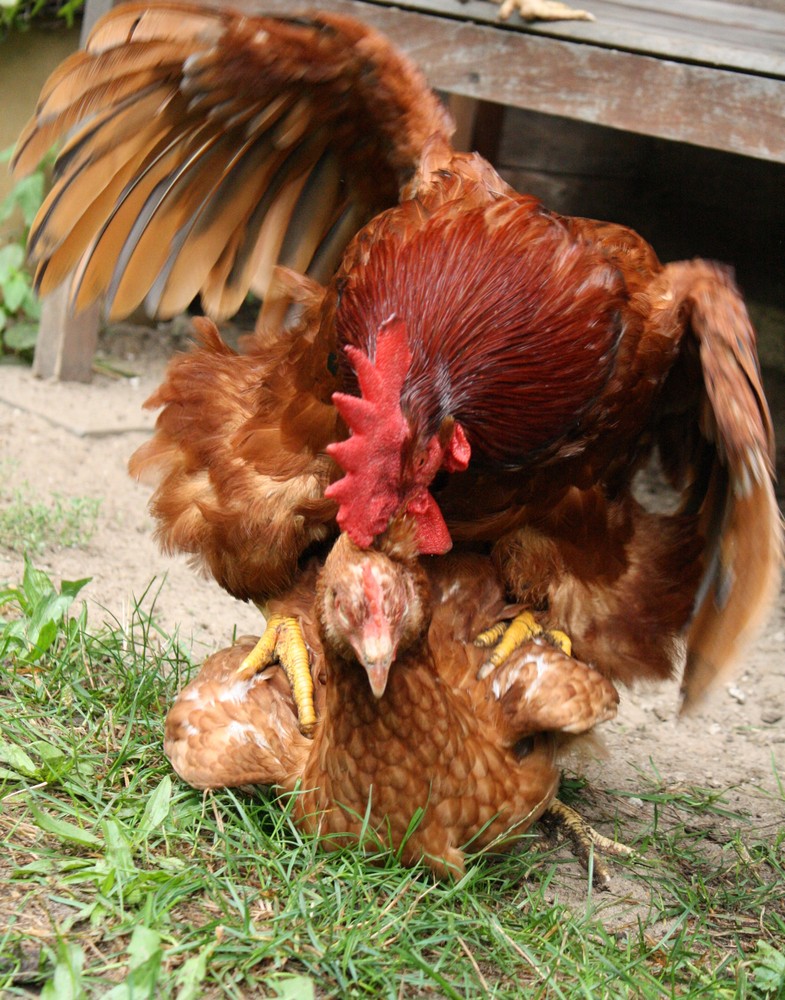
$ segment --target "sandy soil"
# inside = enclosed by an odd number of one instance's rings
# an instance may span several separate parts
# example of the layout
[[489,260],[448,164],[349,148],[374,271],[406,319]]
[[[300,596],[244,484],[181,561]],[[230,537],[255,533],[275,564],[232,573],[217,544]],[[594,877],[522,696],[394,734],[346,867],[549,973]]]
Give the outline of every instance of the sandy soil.
[[[43,500],[55,492],[70,497],[100,497],[102,504],[97,531],[86,548],[48,552],[36,562],[58,579],[93,578],[84,593],[92,606],[89,617],[94,626],[107,617],[126,620],[135,597],[140,597],[152,582],[160,589],[155,608],[156,618],[168,629],[177,629],[198,656],[228,643],[233,631],[258,633],[260,620],[254,609],[231,599],[212,582],[196,577],[185,560],[162,556],[152,538],[152,522],[146,510],[147,490],[129,479],[125,469],[128,457],[149,433],[154,416],[141,410],[141,404],[160,379],[167,355],[184,340],[184,333],[168,329],[158,332],[118,331],[108,343],[119,365],[136,373],[133,378],[114,379],[98,374],[90,385],[45,383],[34,379],[27,368],[0,367],[0,440],[4,442],[2,471],[7,483],[26,483]],[[617,721],[605,727],[606,759],[587,761],[587,776],[597,789],[624,789],[633,794],[658,773],[670,788],[695,785],[727,790],[730,805],[749,814],[764,835],[785,824],[781,794],[777,795],[777,775],[785,780],[785,600],[781,599],[763,636],[748,655],[733,682],[721,686],[699,712],[687,718],[677,718],[677,685],[669,684],[653,690],[624,694]],[[21,580],[22,558],[0,548],[0,582]],[[634,798],[626,800],[629,817],[646,823],[649,806]],[[772,394],[781,411],[785,405],[782,380]],[[776,416],[782,430],[782,411]]]

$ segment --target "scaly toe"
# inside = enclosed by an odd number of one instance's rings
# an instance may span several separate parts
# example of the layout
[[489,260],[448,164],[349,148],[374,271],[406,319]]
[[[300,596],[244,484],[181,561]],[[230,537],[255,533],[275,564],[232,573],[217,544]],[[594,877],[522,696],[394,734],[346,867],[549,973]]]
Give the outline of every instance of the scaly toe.
[[518,648],[526,642],[537,636],[542,635],[544,630],[535,619],[532,613],[527,611],[519,614],[508,623],[500,622],[483,632],[474,640],[475,645],[486,647],[491,645],[499,639],[488,659],[481,667],[478,673],[478,678],[483,679],[499,666]]
[[254,648],[243,660],[237,672],[238,677],[246,679],[276,662],[282,667],[290,683],[297,710],[300,730],[306,736],[312,736],[316,721],[309,653],[297,618],[274,614],[269,617],[265,631]]
[[565,655],[572,656],[572,643],[570,637],[564,632],[560,630],[547,630],[544,634],[545,637],[564,652]]
[[638,858],[633,849],[626,845],[606,837],[593,829],[579,813],[559,800],[555,798],[542,815],[541,820],[548,829],[561,834],[563,838],[568,840],[575,855],[586,871],[591,872],[593,885],[600,890],[610,887],[611,877],[608,869],[596,852],[618,857]]

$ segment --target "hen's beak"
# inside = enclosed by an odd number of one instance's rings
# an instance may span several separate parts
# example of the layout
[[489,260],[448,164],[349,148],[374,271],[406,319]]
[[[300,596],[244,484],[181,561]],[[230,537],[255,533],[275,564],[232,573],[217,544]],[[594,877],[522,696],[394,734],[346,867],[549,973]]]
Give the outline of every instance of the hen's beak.
[[356,651],[360,663],[365,668],[373,695],[378,699],[384,695],[388,680],[390,668],[395,658],[396,648],[388,629],[374,634],[365,633],[357,644]]

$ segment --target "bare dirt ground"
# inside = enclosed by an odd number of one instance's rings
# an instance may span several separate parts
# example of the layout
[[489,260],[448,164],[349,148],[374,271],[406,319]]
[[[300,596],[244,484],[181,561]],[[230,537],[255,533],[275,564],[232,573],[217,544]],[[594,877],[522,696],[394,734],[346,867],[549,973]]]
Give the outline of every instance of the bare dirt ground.
[[[142,596],[155,579],[155,618],[168,630],[179,629],[180,638],[193,646],[196,659],[228,643],[234,631],[258,633],[261,621],[255,610],[228,597],[213,582],[196,577],[184,559],[161,555],[152,537],[153,524],[146,510],[148,490],[130,480],[125,468],[129,456],[147,437],[155,415],[141,411],[142,403],[160,379],[168,354],[186,341],[182,326],[179,331],[116,331],[107,344],[119,366],[136,373],[133,378],[112,378],[98,374],[90,385],[46,383],[33,378],[28,368],[0,367],[0,439],[3,443],[2,474],[16,484],[27,483],[36,496],[99,497],[101,506],[97,530],[86,548],[47,552],[36,561],[57,580],[93,577],[85,592],[93,626],[110,617],[127,621],[134,599]],[[677,717],[678,691],[676,683],[649,690],[624,693],[617,721],[603,728],[607,756],[585,762],[587,777],[595,789],[622,789],[632,794],[659,775],[669,789],[692,787],[726,789],[729,806],[750,816],[754,827],[767,837],[785,824],[779,780],[785,780],[785,600],[782,596],[769,624],[731,683],[721,685],[700,711],[686,718]],[[0,581],[19,582],[22,574],[22,557],[0,548]],[[785,379],[770,387],[781,441],[785,422]],[[635,797],[623,800],[626,817],[645,825],[651,808]],[[602,814],[602,794],[596,802]],[[620,807],[616,797],[609,809]]]

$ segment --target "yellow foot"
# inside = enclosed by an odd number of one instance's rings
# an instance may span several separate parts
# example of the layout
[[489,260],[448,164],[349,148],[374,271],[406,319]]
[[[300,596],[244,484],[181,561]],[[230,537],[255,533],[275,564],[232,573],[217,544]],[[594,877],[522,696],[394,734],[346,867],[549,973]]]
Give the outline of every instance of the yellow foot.
[[581,20],[594,21],[594,16],[587,11],[574,9],[557,0],[504,0],[500,0],[501,6],[499,17],[506,20],[516,10],[524,20],[530,21],[541,20],[545,21],[566,20]]
[[568,657],[572,653],[571,641],[565,633],[558,630],[545,630],[536,620],[532,612],[522,612],[509,622],[501,621],[479,634],[474,640],[474,644],[481,647],[495,647],[488,659],[481,667],[478,673],[478,678],[483,679],[499,666],[517,649],[525,643],[536,637],[541,637],[551,642],[562,650]]
[[540,819],[549,834],[569,841],[573,851],[581,864],[587,872],[591,872],[593,885],[599,889],[605,889],[609,887],[611,879],[608,869],[598,856],[597,852],[611,856],[633,858],[638,857],[630,847],[606,837],[594,830],[579,813],[555,798]]
[[248,678],[275,662],[279,662],[290,682],[297,709],[300,729],[305,736],[312,736],[316,721],[313,693],[313,683],[308,652],[299,623],[296,618],[273,613],[268,620],[265,631],[252,651],[245,657],[237,671],[239,677]]

